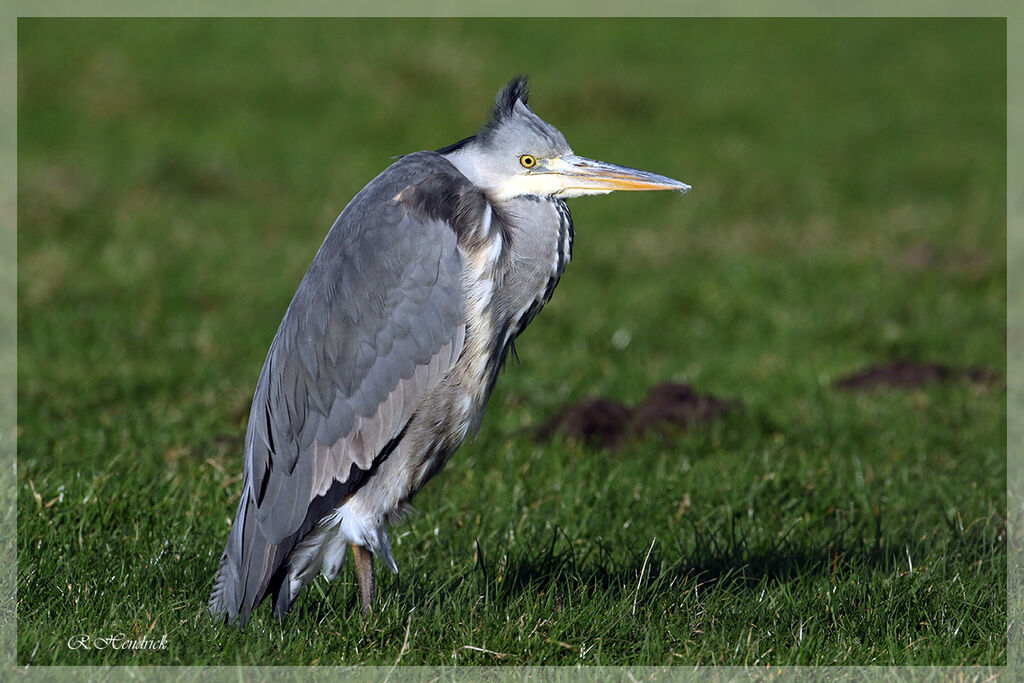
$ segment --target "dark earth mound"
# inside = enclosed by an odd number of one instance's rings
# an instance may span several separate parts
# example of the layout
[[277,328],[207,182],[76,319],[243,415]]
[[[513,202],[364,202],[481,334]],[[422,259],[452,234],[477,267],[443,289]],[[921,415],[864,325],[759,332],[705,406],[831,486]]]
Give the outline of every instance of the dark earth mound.
[[941,363],[925,363],[903,360],[887,365],[874,365],[853,374],[836,380],[833,384],[836,389],[853,391],[873,389],[882,387],[897,388],[918,388],[930,383],[955,381],[964,379],[978,383],[990,383],[996,378],[993,374],[985,370],[977,368],[957,368]]
[[633,410],[633,427],[639,434],[650,429],[671,426],[687,429],[702,424],[707,424],[721,417],[738,406],[737,402],[723,399],[710,395],[697,394],[689,384],[681,383],[667,382],[655,386],[648,393],[646,399]]
[[614,450],[622,446],[624,441],[632,436],[631,411],[624,403],[604,398],[592,398],[565,406],[536,431],[536,439],[542,441],[549,441],[557,432],[563,434],[568,440],[579,441],[593,447]]
[[558,432],[570,441],[583,442],[592,447],[617,450],[633,439],[640,438],[650,430],[690,429],[696,426],[710,423],[737,407],[739,403],[707,395],[697,394],[689,384],[667,382],[655,386],[649,392],[645,400],[632,409],[620,402],[602,397],[588,399],[565,406],[537,430],[536,437],[540,442],[549,440]]

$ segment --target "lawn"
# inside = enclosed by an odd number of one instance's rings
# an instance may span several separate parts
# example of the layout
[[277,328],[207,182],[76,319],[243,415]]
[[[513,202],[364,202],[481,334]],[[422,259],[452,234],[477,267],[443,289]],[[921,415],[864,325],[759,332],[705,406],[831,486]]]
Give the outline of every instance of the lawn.
[[[1003,664],[1006,657],[1006,22],[1001,20],[21,20],[18,33],[18,288],[17,661],[21,664],[658,664]],[[238,497],[247,412],[265,352],[292,294],[333,219],[357,191],[398,154],[444,146],[475,131],[500,85],[521,71],[531,75],[534,111],[561,129],[577,153],[663,173],[694,185],[689,196],[642,192],[573,200],[576,252],[554,298],[517,344],[519,359],[503,371],[481,430],[414,501],[419,513],[391,531],[400,575],[380,574],[378,612],[361,619],[354,570],[310,587],[283,625],[263,606],[243,633],[212,623],[204,607]],[[662,381],[679,381],[742,406],[701,428],[660,433],[609,452],[562,438],[537,443],[531,433],[566,403],[600,395],[633,404]],[[833,383],[850,373],[900,360],[984,370],[989,377],[840,392]],[[68,647],[75,635],[122,635],[166,640],[166,650],[144,651]]]

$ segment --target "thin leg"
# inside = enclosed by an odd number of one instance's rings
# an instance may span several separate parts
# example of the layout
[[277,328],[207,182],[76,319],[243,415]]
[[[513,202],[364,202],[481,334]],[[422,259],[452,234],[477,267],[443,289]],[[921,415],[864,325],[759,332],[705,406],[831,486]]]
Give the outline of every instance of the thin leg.
[[354,556],[360,590],[362,605],[362,615],[369,615],[372,611],[372,606],[375,589],[375,577],[374,558],[373,553],[367,548],[352,543],[352,548]]

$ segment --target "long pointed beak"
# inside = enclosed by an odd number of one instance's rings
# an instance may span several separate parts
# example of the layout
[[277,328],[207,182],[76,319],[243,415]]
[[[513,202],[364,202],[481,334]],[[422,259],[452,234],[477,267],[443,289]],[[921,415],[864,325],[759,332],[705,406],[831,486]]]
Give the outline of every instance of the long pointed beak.
[[565,188],[563,194],[567,196],[575,196],[587,194],[600,194],[620,190],[629,191],[674,190],[685,194],[691,189],[690,185],[674,179],[645,171],[572,155],[554,159],[542,172],[555,173],[563,180]]

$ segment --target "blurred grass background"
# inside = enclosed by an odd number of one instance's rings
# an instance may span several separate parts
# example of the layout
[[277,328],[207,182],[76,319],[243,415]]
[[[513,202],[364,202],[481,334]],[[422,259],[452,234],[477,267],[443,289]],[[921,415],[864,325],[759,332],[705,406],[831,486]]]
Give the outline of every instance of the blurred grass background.
[[[1005,658],[1005,387],[957,383],[901,392],[835,393],[831,381],[867,365],[905,358],[984,368],[1006,376],[1006,23],[1000,20],[354,20],[19,20],[18,442],[18,662],[25,664],[335,663],[656,664],[1000,664]],[[401,577],[382,576],[382,609],[369,623],[359,620],[353,574],[312,588],[283,627],[263,612],[243,634],[214,626],[205,616],[206,596],[237,500],[245,419],[260,365],[283,311],[330,224],[350,198],[397,154],[444,146],[476,130],[501,84],[522,71],[531,75],[534,111],[563,131],[577,153],[671,175],[695,186],[688,197],[643,192],[574,201],[575,256],[552,301],[517,344],[521,361],[502,374],[481,431],[415,501],[421,513],[393,533]],[[673,379],[743,403],[744,409],[711,429],[650,440],[613,456],[569,444],[536,445],[525,435],[564,403],[599,394],[634,403],[655,383]],[[67,637],[119,633],[169,636],[170,649],[156,653],[68,650]]]

